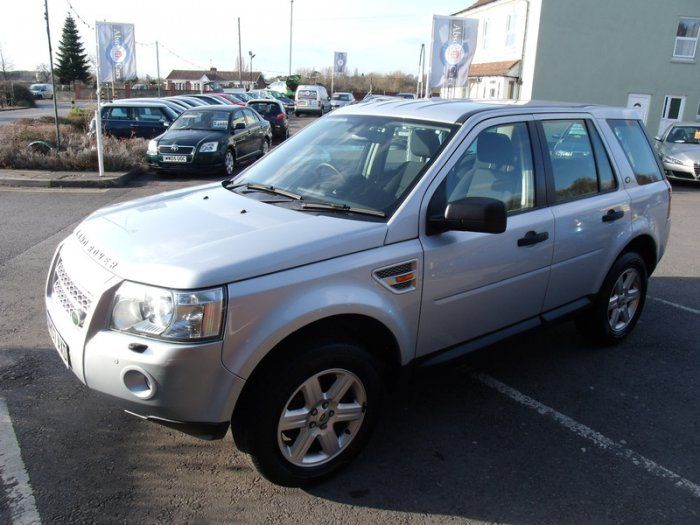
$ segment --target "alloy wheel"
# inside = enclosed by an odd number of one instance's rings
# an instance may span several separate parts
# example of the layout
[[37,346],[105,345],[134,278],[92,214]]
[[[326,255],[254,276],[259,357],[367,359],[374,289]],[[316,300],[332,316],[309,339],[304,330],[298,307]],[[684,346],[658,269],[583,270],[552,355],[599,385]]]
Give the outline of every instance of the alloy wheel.
[[334,459],[348,447],[358,433],[363,423],[366,409],[366,394],[364,386],[358,377],[350,371],[342,369],[329,369],[314,375],[308,379],[297,388],[285,405],[278,423],[277,434],[278,444],[284,458],[294,465],[301,467],[317,467]]
[[234,170],[235,160],[232,152],[231,151],[227,151],[225,155],[224,162],[227,175],[232,175]]
[[629,325],[633,319],[639,306],[641,297],[641,277],[637,269],[633,268],[628,268],[617,279],[612,289],[608,304],[608,321],[610,326],[613,331],[618,333],[624,331]]

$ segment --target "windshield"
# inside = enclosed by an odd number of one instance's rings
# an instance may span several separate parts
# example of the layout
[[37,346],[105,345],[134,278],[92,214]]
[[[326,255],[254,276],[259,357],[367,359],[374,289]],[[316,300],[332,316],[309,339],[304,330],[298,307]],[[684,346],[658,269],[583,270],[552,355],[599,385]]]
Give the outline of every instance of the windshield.
[[304,203],[330,203],[383,212],[388,216],[394,211],[450,137],[456,127],[445,124],[427,123],[388,117],[350,115],[342,117],[325,117],[303,132],[303,138],[283,143],[270,154],[249,168],[235,180],[236,184],[254,183],[270,186],[300,195]]
[[30,90],[39,91],[44,91],[48,88],[45,85],[41,84],[35,84],[30,86]]
[[350,95],[346,94],[335,94],[332,96],[332,100],[350,101]]
[[226,130],[228,127],[230,112],[226,111],[207,111],[195,109],[190,109],[181,114],[172,125],[170,129],[222,130]]
[[700,125],[696,126],[688,125],[690,126],[676,126],[670,131],[666,140],[668,142],[675,143],[696,144],[700,144]]
[[281,111],[278,104],[274,102],[267,103],[265,102],[251,102],[249,105],[259,113],[262,115],[276,115],[282,112]]

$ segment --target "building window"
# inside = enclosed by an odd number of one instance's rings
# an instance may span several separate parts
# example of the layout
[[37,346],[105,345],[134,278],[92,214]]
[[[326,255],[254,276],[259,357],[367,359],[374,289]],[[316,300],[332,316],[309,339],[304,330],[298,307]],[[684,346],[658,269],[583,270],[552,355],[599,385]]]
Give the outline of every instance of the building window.
[[489,48],[490,44],[488,35],[489,31],[489,20],[483,20],[482,41],[482,48],[485,50]]
[[506,27],[506,47],[514,47],[516,38],[516,31],[517,15],[514,13],[512,13],[507,16]]
[[681,18],[678,25],[673,57],[675,58],[692,59],[695,58],[700,28],[700,19],[696,18]]

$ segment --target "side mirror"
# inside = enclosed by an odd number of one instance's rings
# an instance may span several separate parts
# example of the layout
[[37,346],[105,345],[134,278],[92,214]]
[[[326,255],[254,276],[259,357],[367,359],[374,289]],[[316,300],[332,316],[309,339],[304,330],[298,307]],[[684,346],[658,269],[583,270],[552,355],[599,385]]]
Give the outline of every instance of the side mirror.
[[654,136],[654,140],[660,142],[662,141],[662,138],[660,136],[656,136],[655,138]]
[[234,130],[241,130],[245,129],[246,125],[243,123],[239,122],[234,125]]
[[504,203],[500,200],[484,197],[466,197],[447,204],[443,217],[433,217],[428,219],[428,234],[435,234],[447,231],[464,231],[496,234],[505,232],[507,225],[507,215]]
[[163,126],[165,127],[169,127],[171,124],[171,122],[167,120],[163,120],[165,121],[162,121]]

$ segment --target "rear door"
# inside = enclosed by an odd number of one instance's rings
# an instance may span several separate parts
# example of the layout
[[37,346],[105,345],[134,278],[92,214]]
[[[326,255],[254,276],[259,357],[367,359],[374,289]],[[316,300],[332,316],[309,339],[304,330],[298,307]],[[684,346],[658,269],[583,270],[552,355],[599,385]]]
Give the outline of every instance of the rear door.
[[132,108],[123,106],[112,106],[106,112],[106,119],[103,113],[103,127],[106,134],[121,138],[130,138],[133,132],[132,125],[134,123],[133,119]]
[[424,249],[423,293],[419,329],[417,355],[423,355],[467,341],[524,321],[534,319],[540,314],[547,287],[554,242],[554,217],[546,202],[545,182],[537,135],[530,115],[486,120],[476,127],[445,167],[446,174],[434,182],[426,195],[421,218],[444,213],[446,203],[465,197],[489,197],[503,201],[509,214],[505,233],[493,234],[453,231],[430,235],[423,227],[420,239]]
[[555,218],[554,250],[550,279],[543,310],[547,311],[585,298],[596,293],[620,245],[620,240],[628,237],[631,217],[629,196],[618,179],[608,148],[604,143],[597,125],[591,115],[537,116],[537,124],[548,183],[548,201]]

